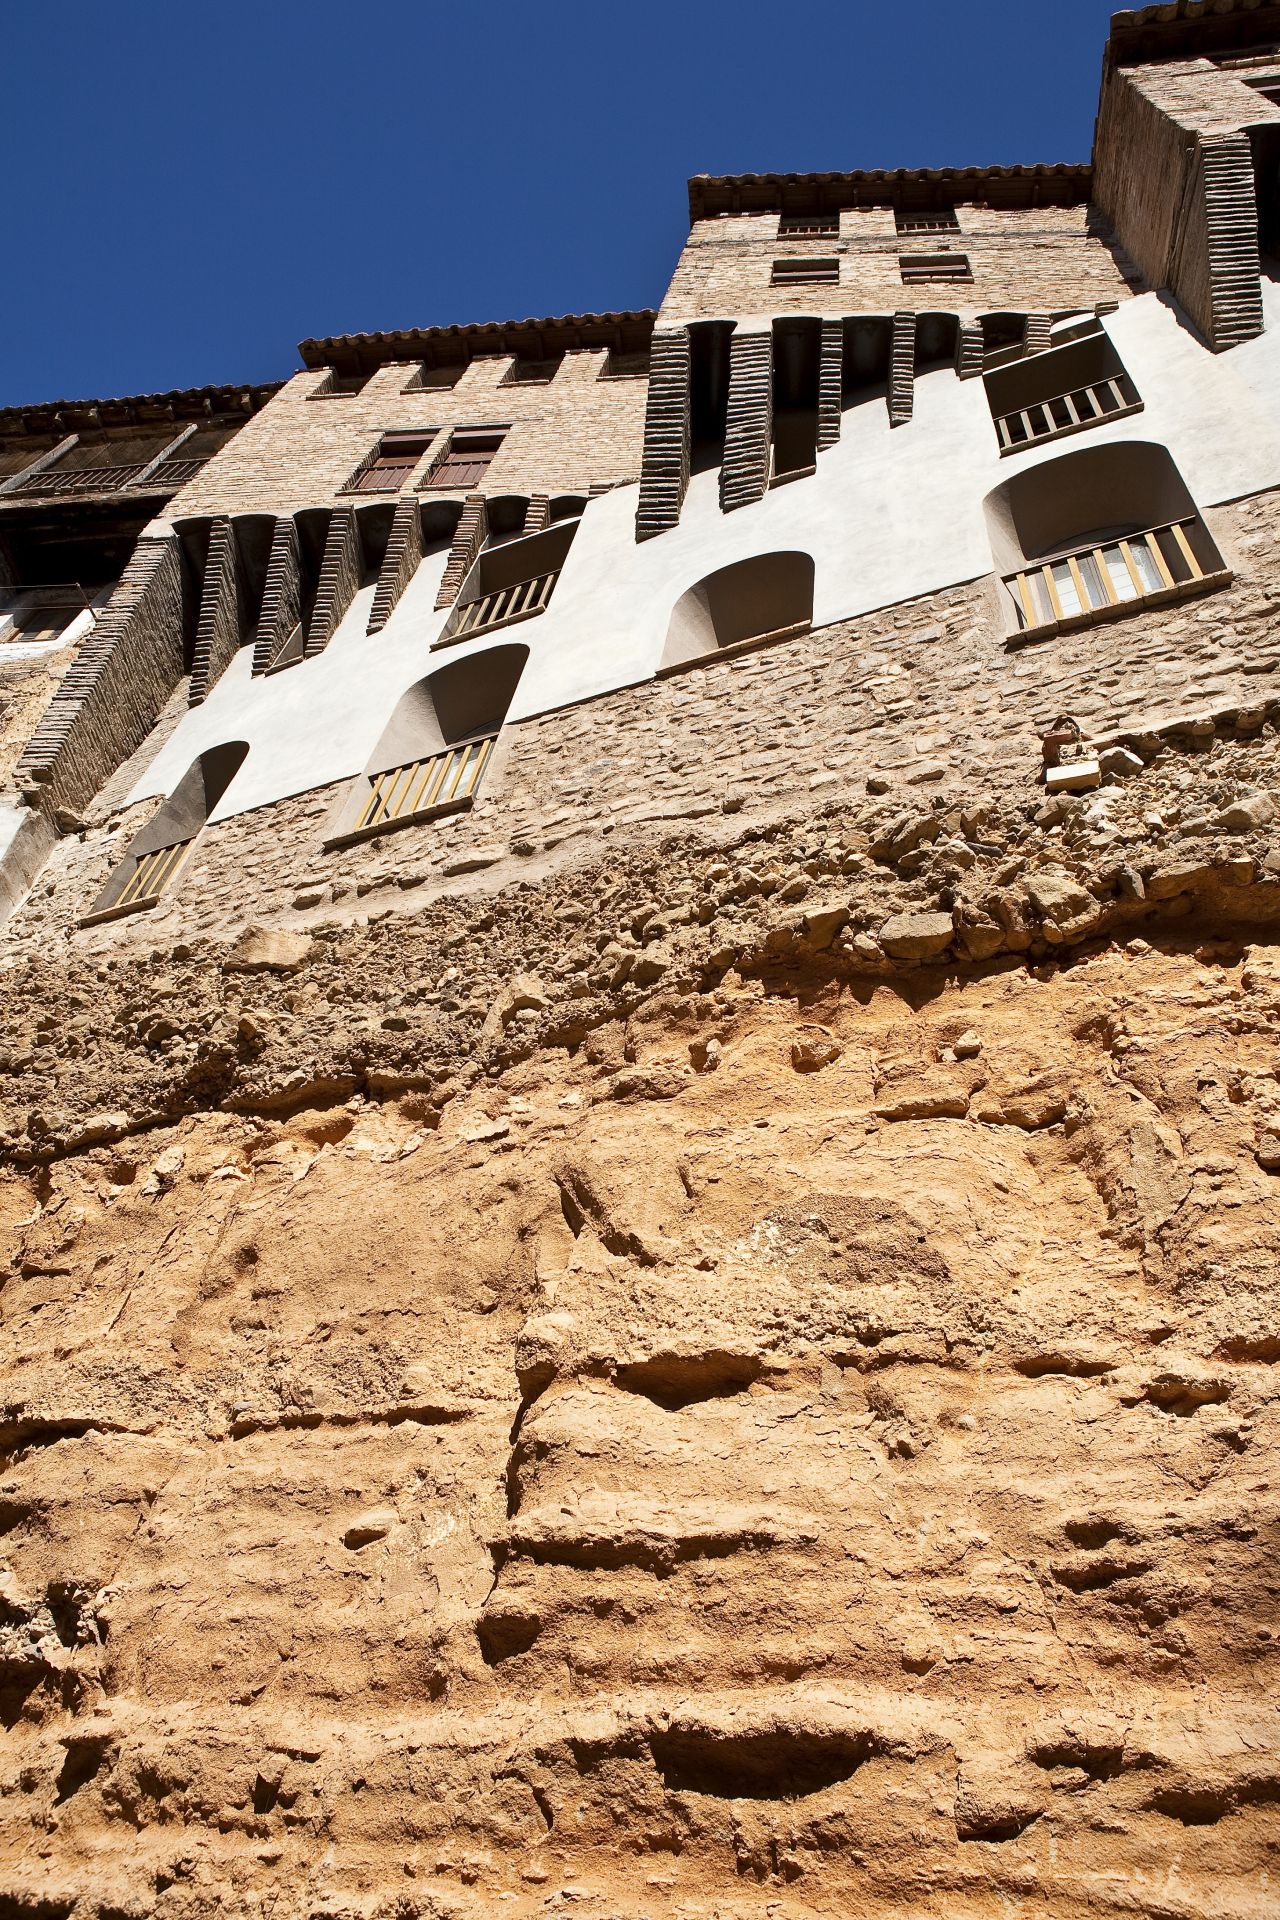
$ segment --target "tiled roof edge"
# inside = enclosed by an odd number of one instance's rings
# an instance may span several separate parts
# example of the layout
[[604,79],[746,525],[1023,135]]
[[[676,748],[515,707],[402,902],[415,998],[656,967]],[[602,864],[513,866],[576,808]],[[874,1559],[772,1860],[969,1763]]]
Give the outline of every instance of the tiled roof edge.
[[1112,16],[1106,56],[1107,66],[1230,52],[1261,40],[1280,38],[1280,7],[1275,0],[1168,0],[1164,3],[1120,11]]
[[60,429],[69,432],[84,426],[152,425],[156,418],[198,419],[208,413],[226,413],[240,407],[246,414],[258,410],[279,390],[282,380],[268,383],[211,386],[132,396],[43,402],[0,409],[0,434],[41,433]]
[[866,170],[814,173],[754,173],[723,176],[695,175],[688,182],[690,221],[736,211],[805,211],[863,205],[891,204],[899,199],[918,206],[950,204],[954,200],[994,192],[1001,205],[1078,204],[1088,200],[1093,174],[1088,162],[926,169]]
[[297,348],[307,370],[335,365],[339,371],[371,369],[387,361],[418,360],[430,365],[455,364],[483,354],[524,351],[532,358],[542,358],[574,346],[609,346],[621,351],[640,351],[648,344],[656,316],[652,309],[346,334],[303,340]]

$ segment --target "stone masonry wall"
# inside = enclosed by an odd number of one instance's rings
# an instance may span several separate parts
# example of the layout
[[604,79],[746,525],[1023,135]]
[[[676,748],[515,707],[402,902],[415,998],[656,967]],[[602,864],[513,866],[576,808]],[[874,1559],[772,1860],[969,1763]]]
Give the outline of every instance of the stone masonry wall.
[[[282,513],[357,497],[340,492],[383,432],[441,429],[401,492],[413,492],[452,427],[511,426],[482,484],[487,494],[585,492],[591,484],[621,484],[638,479],[647,382],[643,377],[604,377],[608,356],[604,350],[569,351],[550,384],[501,384],[512,362],[506,354],[471,361],[453,389],[406,390],[416,363],[392,363],[378,369],[359,394],[311,399],[329,378],[325,369],[297,374],[175,498],[168,509],[171,518],[256,511]],[[363,495],[365,500],[395,496]]]
[[[959,230],[944,234],[897,234],[891,208],[843,210],[839,238],[779,237],[777,212],[725,216],[696,222],[681,255],[659,315],[660,327],[706,318],[749,315],[915,311],[1054,310],[1123,299],[1131,290],[1126,261],[1085,207],[1000,210],[964,204],[958,208]],[[901,254],[930,254],[945,250],[969,255],[974,283],[903,285],[899,264]],[[771,286],[771,268],[776,259],[839,258],[840,284]]]
[[85,832],[60,843],[29,900],[3,928],[0,954],[11,959],[71,946],[98,952],[225,938],[246,922],[342,906],[349,912],[471,884],[482,870],[489,885],[507,887],[543,872],[591,840],[644,838],[660,827],[741,812],[764,817],[794,804],[884,789],[930,793],[1013,774],[1032,791],[1040,763],[1038,733],[1060,713],[1072,713],[1090,736],[1142,732],[1216,711],[1257,714],[1280,694],[1280,648],[1273,628],[1280,545],[1271,493],[1206,517],[1238,580],[1228,589],[1013,651],[1005,647],[990,578],[731,659],[723,659],[507,728],[474,809],[329,853],[320,845],[342,788],[322,789],[206,828],[172,894],[151,912],[90,930],[75,927],[155,802],[120,814],[121,780],[104,792]]

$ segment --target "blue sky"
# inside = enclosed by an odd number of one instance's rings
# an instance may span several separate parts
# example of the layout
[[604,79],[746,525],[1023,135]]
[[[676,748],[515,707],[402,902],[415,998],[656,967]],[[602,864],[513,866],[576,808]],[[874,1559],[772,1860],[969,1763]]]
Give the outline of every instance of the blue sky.
[[0,405],[280,377],[297,367],[295,343],[305,335],[657,305],[687,226],[688,174],[1087,160],[1109,12],[1107,0],[825,0],[825,4],[649,0],[644,7],[389,0],[357,7],[331,0],[121,0],[10,0],[5,19],[7,297],[0,305]]

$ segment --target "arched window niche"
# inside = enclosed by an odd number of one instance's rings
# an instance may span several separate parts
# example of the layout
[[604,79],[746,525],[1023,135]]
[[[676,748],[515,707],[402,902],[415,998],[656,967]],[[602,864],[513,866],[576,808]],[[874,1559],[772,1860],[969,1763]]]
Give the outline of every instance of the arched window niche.
[[1228,583],[1232,577],[1167,449],[1146,442],[1123,442],[1071,453],[1027,469],[994,489],[984,503],[996,570],[1002,584],[1001,599],[1007,643],[1014,645],[1123,616],[1139,608],[1180,600]]
[[324,840],[327,848],[345,845],[470,808],[490,767],[498,738],[529,655],[528,647],[513,644],[494,647],[449,663],[409,688],[401,697],[362,775],[353,784]]
[[226,792],[250,750],[245,741],[231,741],[201,753],[172,793],[132,841],[82,925],[92,924],[154,907],[172,887],[187,861],[198,834]]
[[804,551],[781,551],[752,556],[719,569],[689,588],[675,603],[658,672],[664,676],[709,659],[748,651],[755,647],[808,632],[812,622],[815,571],[813,557]]

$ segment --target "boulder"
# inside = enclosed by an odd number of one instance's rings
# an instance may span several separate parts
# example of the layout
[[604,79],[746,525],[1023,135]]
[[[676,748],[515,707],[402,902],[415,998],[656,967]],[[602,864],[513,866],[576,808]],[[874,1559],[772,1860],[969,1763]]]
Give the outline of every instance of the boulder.
[[894,915],[879,930],[879,944],[885,952],[895,959],[930,959],[941,955],[951,943],[954,931],[952,915],[943,912]]
[[261,972],[294,973],[305,964],[312,950],[313,942],[308,935],[277,928],[267,928],[255,925],[247,928],[239,937],[223,962],[224,971],[252,973]]

